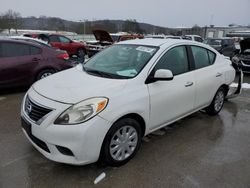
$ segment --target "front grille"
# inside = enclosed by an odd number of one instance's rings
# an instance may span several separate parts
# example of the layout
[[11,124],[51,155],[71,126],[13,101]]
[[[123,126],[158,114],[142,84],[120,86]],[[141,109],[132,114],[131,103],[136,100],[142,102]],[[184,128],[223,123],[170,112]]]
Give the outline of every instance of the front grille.
[[25,108],[24,106],[25,111],[29,118],[35,122],[36,122],[46,115],[52,111],[52,110],[41,106],[37,104],[36,104],[30,100],[28,96],[27,95],[25,102]]

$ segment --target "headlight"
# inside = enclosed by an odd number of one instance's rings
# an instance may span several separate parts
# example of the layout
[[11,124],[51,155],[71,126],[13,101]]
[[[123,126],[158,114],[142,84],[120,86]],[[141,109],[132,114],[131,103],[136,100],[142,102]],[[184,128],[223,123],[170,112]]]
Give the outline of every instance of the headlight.
[[54,124],[69,125],[82,123],[86,121],[95,116],[103,110],[104,110],[107,105],[109,99],[102,97],[98,98],[91,98],[80,102],[74,105],[69,108],[58,117],[54,123]]

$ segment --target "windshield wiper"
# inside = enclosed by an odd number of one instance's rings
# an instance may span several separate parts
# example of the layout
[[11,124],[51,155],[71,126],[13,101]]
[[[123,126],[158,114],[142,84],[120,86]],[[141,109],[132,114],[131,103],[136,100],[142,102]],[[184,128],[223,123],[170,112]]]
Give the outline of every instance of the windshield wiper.
[[116,79],[128,79],[128,77],[119,75],[116,75],[111,73],[103,72],[98,70],[90,69],[86,69],[83,65],[83,70],[88,73],[91,74],[97,75],[97,76],[109,78]]
[[115,77],[111,74],[104,72],[96,70],[90,69],[86,69],[83,65],[83,70],[87,72],[88,73],[96,75],[103,77],[113,78]]

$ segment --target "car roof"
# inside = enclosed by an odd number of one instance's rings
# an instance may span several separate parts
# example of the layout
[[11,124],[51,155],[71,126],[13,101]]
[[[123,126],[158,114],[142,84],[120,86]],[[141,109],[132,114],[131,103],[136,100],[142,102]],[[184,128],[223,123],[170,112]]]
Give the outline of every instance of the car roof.
[[0,42],[11,42],[24,44],[31,45],[38,47],[43,47],[43,46],[33,42],[29,41],[21,40],[17,40],[9,38],[0,38]]
[[177,44],[181,43],[180,44],[184,43],[182,44],[200,44],[194,41],[178,39],[173,39],[169,38],[165,39],[157,39],[147,38],[145,39],[139,39],[124,41],[117,44],[126,44],[139,45],[152,46],[159,47],[166,44],[167,45],[171,46],[172,45]]

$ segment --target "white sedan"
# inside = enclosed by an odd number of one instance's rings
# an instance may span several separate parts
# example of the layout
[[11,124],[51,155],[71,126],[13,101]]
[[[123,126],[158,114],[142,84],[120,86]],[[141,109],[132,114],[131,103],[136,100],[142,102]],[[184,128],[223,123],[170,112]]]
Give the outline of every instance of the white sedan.
[[235,77],[235,71],[231,64],[231,62],[212,48],[204,44],[186,40],[164,39],[143,39],[122,42],[114,45],[97,54],[85,64],[53,75],[37,82],[30,88],[24,98],[21,111],[23,132],[34,146],[38,150],[47,158],[59,162],[78,165],[90,164],[99,160],[113,166],[121,166],[133,158],[140,147],[142,137],[156,130],[168,125],[201,109],[205,109],[208,114],[215,115],[219,113],[222,108],[230,86]]

